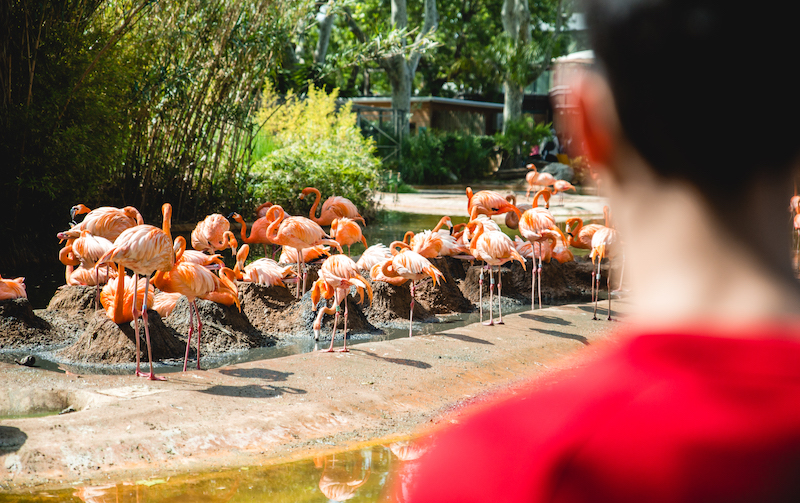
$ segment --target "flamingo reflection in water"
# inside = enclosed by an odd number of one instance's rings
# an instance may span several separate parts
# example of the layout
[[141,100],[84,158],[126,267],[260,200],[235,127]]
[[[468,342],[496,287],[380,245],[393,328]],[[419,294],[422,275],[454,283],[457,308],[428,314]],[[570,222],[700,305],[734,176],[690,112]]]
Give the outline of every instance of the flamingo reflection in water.
[[371,473],[372,455],[371,449],[365,449],[360,451],[348,452],[315,457],[314,461],[316,468],[322,468],[322,473],[319,483],[319,490],[330,500],[340,502],[352,499],[360,488],[366,484]]

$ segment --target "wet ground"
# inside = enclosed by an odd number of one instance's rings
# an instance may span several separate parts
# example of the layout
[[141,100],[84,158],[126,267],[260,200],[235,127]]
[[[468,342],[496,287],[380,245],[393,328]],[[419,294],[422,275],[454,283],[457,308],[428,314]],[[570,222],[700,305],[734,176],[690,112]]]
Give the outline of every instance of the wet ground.
[[[507,315],[505,325],[490,327],[474,324],[433,334],[357,345],[348,353],[314,352],[168,376],[168,381],[153,382],[131,376],[70,375],[0,363],[0,411],[4,416],[38,414],[72,408],[75,412],[59,415],[4,419],[0,428],[0,478],[6,491],[40,492],[66,486],[79,487],[157,481],[182,474],[233,469],[253,470],[256,466],[296,460],[381,442],[389,444],[449,423],[464,404],[478,402],[489,393],[550,372],[555,367],[568,365],[572,355],[592,356],[623,323],[592,321],[591,305],[577,304]],[[243,480],[236,492],[258,482]],[[617,308],[624,312],[628,306],[620,301]]]

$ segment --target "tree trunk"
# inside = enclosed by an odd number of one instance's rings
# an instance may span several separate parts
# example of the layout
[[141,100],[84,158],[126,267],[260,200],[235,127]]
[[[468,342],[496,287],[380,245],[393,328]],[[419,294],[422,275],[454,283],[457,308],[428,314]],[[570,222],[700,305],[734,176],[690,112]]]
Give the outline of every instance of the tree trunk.
[[[402,55],[395,55],[383,63],[392,87],[392,108],[394,112],[395,130],[401,138],[409,133],[409,125],[410,103],[413,82],[417,66],[422,55],[419,51],[414,50],[407,59]],[[435,0],[425,0],[425,16],[422,28],[415,41],[419,41],[438,26],[438,14]],[[391,0],[391,22],[394,29],[405,29],[408,25],[406,0]]]
[[324,64],[335,19],[335,14],[329,12],[328,4],[323,4],[321,7],[317,18],[319,23],[319,37],[314,57],[315,64],[320,66]]
[[[530,12],[527,0],[504,0],[501,15],[504,28],[506,35],[519,47],[529,43],[531,38],[530,29]],[[507,72],[504,77],[503,87],[505,92],[503,116],[503,132],[505,132],[509,121],[521,119],[522,113],[522,107],[524,96],[524,86],[520,85],[511,73]]]

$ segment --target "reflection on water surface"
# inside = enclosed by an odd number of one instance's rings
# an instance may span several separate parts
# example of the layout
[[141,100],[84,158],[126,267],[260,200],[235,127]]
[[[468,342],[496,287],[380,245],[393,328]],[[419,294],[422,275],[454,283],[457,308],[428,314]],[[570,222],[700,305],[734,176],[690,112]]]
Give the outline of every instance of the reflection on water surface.
[[[90,486],[77,486],[73,488],[20,495],[0,495],[0,501],[26,503],[58,501],[96,503],[154,503],[177,502],[185,503],[244,502],[322,502],[335,501],[364,502],[397,501],[387,493],[398,484],[402,498],[402,484],[407,483],[406,476],[413,471],[413,464],[425,453],[417,442],[403,441],[384,445],[377,445],[356,450],[316,456],[310,459],[265,467],[245,467],[231,471],[134,481],[128,481]],[[403,475],[397,473],[401,466]]]

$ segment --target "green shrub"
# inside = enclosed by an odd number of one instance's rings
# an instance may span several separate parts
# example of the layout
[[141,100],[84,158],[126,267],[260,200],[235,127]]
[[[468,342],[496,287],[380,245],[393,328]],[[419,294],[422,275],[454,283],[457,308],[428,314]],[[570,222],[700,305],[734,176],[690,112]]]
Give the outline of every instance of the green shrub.
[[405,182],[419,184],[435,184],[458,183],[469,181],[487,176],[491,173],[491,156],[493,155],[494,141],[491,137],[470,135],[456,132],[431,132],[427,130],[421,130],[416,135],[405,137],[401,147],[401,158],[399,169]]
[[305,99],[299,99],[290,93],[282,101],[269,90],[265,92],[259,119],[265,123],[262,134],[271,136],[272,147],[266,155],[256,163],[251,173],[251,187],[255,201],[269,201],[281,205],[289,213],[307,215],[313,201],[308,198],[301,200],[297,197],[304,187],[311,186],[320,190],[323,199],[335,195],[348,198],[358,207],[362,215],[369,216],[375,212],[374,195],[380,184],[379,161],[374,155],[374,143],[363,137],[356,126],[356,119],[348,104],[337,109],[337,91],[327,94],[311,85]]
[[503,153],[504,160],[503,161],[504,165],[511,163],[511,167],[516,167],[520,159],[526,158],[530,151],[531,147],[540,144],[542,140],[551,136],[551,129],[552,125],[548,123],[535,124],[533,118],[529,116],[525,116],[518,120],[510,121],[506,124],[505,132],[496,133],[494,137],[496,143]]

